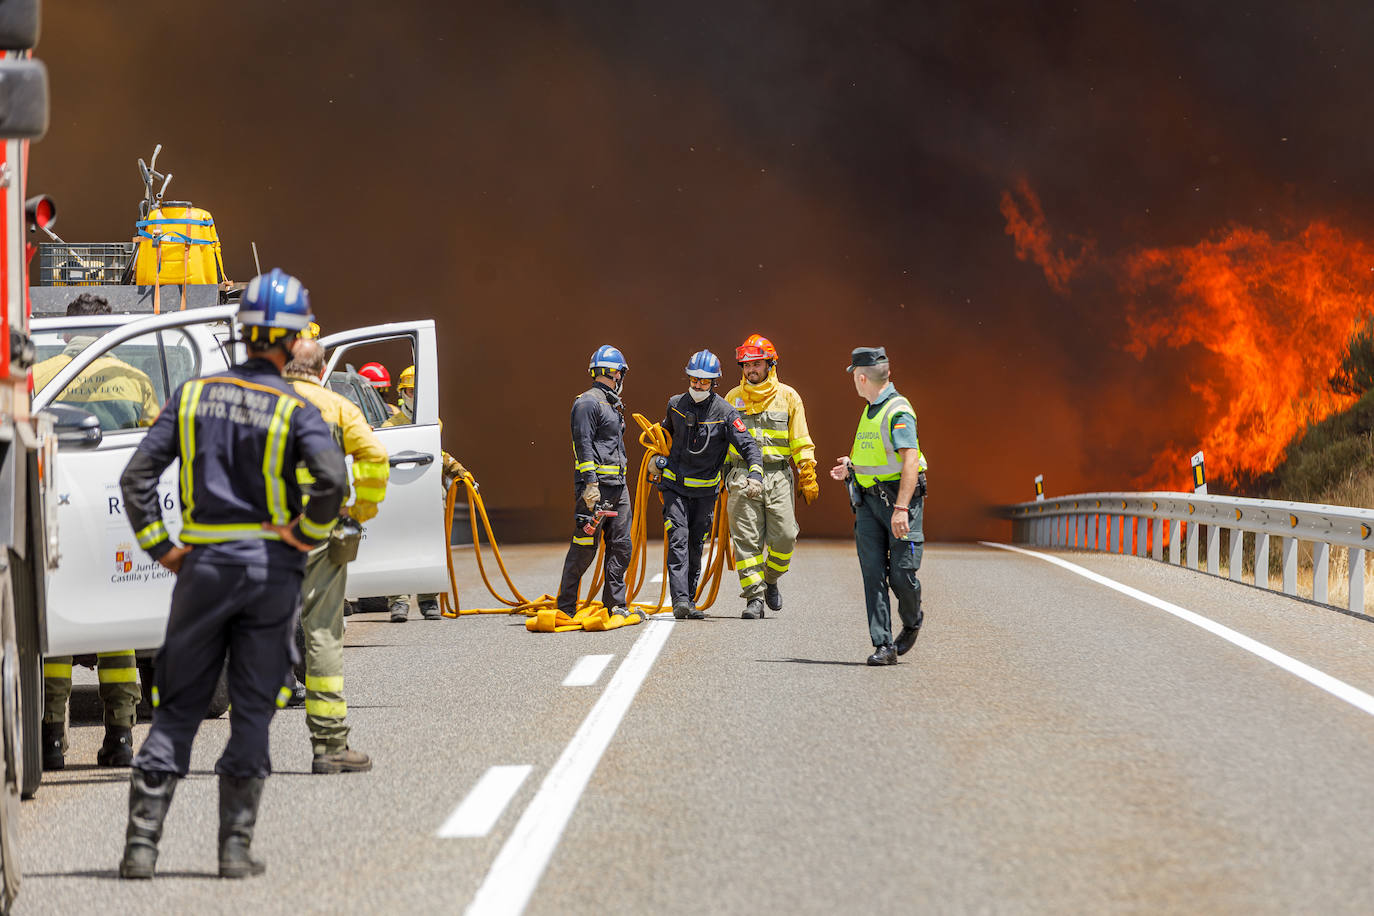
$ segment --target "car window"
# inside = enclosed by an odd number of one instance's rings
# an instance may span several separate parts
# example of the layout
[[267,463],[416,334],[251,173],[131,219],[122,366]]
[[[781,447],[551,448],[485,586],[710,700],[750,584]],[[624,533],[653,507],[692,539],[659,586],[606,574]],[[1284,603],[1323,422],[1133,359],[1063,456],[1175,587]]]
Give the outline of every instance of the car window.
[[[189,336],[180,330],[168,330],[139,336],[115,347],[95,360],[53,399],[90,412],[97,417],[104,433],[150,426],[166,401],[171,390],[200,371],[200,355]],[[78,333],[47,333],[36,343],[40,360],[33,368],[35,391],[42,391],[56,374],[93,342],[89,335],[103,333],[104,329],[83,329]]]
[[369,425],[375,427],[381,424],[389,415],[381,398],[369,384],[349,366],[347,371],[336,371],[331,374],[327,384],[330,389],[347,398],[360,409]]

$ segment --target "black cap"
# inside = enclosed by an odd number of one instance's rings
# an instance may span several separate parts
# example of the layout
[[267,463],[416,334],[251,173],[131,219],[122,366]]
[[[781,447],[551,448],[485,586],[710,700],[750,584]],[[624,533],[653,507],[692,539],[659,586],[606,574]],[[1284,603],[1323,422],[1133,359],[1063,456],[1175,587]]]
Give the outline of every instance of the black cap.
[[853,350],[851,356],[851,364],[847,370],[851,372],[857,367],[866,367],[888,362],[888,358],[883,347],[860,347]]

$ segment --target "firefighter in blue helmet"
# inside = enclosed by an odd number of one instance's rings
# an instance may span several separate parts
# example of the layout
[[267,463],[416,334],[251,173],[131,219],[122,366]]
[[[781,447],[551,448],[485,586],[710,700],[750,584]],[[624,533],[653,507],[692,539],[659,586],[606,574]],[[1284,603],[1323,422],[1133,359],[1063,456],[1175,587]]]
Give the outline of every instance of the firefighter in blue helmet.
[[[268,731],[272,716],[290,694],[283,684],[292,660],[294,622],[308,550],[329,536],[348,488],[344,457],[317,409],[299,397],[279,373],[312,318],[307,292],[297,279],[275,269],[250,281],[238,312],[248,359],[220,374],[189,380],[178,387],[124,470],[120,483],[128,517],[140,546],[176,576],[165,639],[157,657],[152,726],[132,765],[126,845],[120,867],[121,878],[151,878],[162,827],[177,781],[188,772],[192,742],[228,654],[231,736],[214,770],[219,774],[219,875],[233,879],[261,873],[266,867],[249,855],[263,784],[270,770]],[[157,487],[162,472],[180,458],[181,545],[174,544],[164,526]],[[302,465],[314,480],[304,509],[297,468]]]
[[[570,616],[575,615],[580,579],[596,556],[596,539],[599,534],[605,542],[603,603],[612,614],[626,612],[626,590],[625,575],[631,552],[631,508],[627,485],[627,459],[623,440],[625,424],[620,396],[628,366],[620,350],[604,344],[593,355],[588,369],[594,384],[575,399],[570,416],[574,458],[574,528],[557,596],[557,607]],[[598,516],[598,511],[617,514]]]
[[763,463],[760,448],[741,420],[736,410],[713,390],[722,374],[719,359],[707,349],[692,355],[685,369],[689,384],[688,391],[669,400],[662,427],[672,435],[672,445],[660,475],[665,533],[668,544],[667,573],[675,618],[701,619],[706,615],[694,606],[703,546],[710,533],[715,503],[722,479],[721,471],[731,444],[742,457],[748,474],[742,479],[740,492],[748,499],[759,500],[763,493]]

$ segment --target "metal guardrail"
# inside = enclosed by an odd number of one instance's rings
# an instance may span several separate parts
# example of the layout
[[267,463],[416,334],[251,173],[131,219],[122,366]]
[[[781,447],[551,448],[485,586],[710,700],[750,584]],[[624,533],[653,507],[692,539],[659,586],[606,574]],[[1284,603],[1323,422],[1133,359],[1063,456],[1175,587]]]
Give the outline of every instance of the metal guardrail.
[[1365,551],[1374,546],[1374,510],[1306,503],[1172,492],[1130,493],[1092,493],[1044,499],[1005,507],[1002,513],[1013,521],[1013,542],[1040,546],[1086,549],[1146,556],[1162,561],[1167,538],[1170,564],[1179,565],[1181,542],[1186,542],[1186,567],[1199,570],[1198,550],[1201,530],[1206,529],[1206,572],[1220,576],[1221,532],[1229,531],[1229,579],[1244,582],[1244,543],[1252,542],[1253,584],[1272,590],[1269,561],[1272,537],[1279,541],[1281,580],[1279,589],[1285,594],[1297,596],[1298,544],[1303,541],[1313,544],[1313,601],[1329,605],[1330,554],[1333,546],[1348,550],[1349,610],[1364,613]]

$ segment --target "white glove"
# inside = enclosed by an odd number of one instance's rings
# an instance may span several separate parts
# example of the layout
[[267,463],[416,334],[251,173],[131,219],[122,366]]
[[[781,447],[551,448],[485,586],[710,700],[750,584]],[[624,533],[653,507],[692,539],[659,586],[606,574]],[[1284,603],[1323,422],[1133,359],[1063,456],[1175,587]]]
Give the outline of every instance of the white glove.
[[747,478],[742,492],[745,497],[750,500],[758,500],[762,498],[764,490],[762,481],[757,478],[751,476]]
[[589,511],[593,511],[600,500],[600,493],[599,484],[595,479],[585,486],[582,496],[582,498]]

